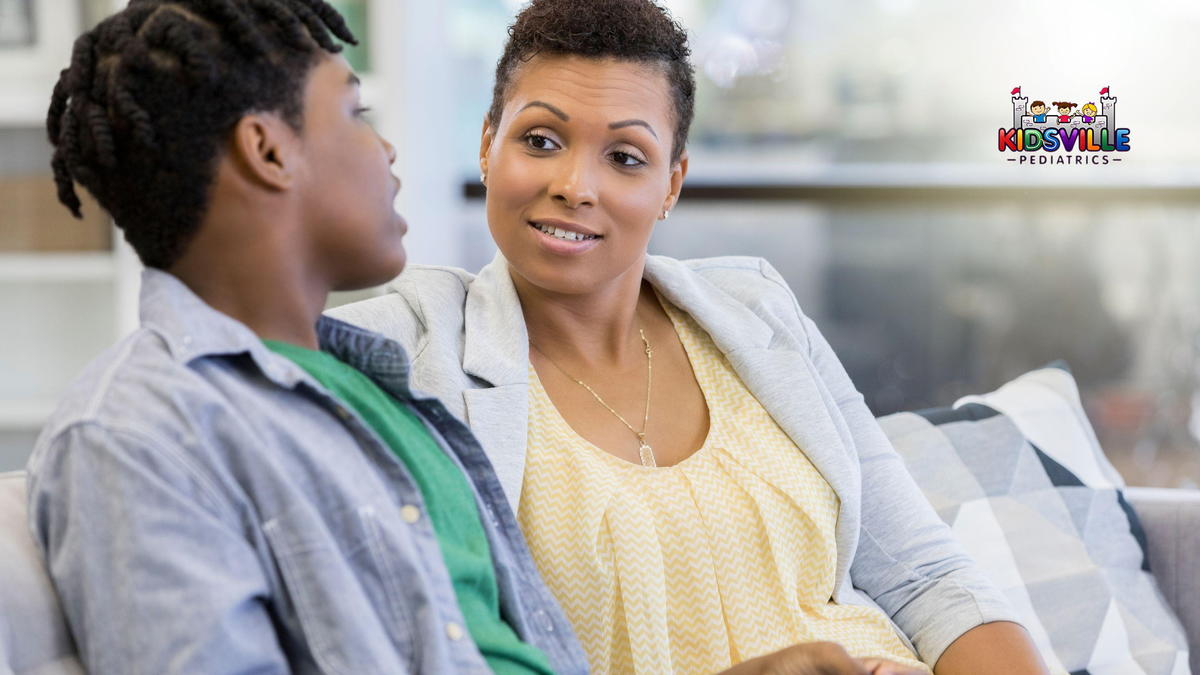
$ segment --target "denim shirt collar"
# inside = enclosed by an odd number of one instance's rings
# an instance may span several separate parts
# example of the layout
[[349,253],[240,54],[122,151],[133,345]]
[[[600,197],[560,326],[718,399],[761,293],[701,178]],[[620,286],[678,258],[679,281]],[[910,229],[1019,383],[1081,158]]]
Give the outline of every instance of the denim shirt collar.
[[[289,360],[272,352],[248,326],[210,306],[176,276],[161,270],[148,268],[143,270],[140,297],[140,318],[142,325],[153,331],[164,341],[171,356],[177,363],[186,364],[198,358],[247,354],[265,377],[281,387],[293,388],[301,382],[311,383],[311,377]],[[320,349],[379,381],[394,393],[409,396],[409,362],[405,350],[393,340],[322,314],[317,322],[316,328]]]

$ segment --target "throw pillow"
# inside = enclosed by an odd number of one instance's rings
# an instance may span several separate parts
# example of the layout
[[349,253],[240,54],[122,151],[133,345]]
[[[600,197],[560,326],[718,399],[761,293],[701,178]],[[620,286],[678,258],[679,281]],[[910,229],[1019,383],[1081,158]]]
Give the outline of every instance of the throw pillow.
[[1124,482],[1105,457],[1084,412],[1073,377],[1064,367],[1049,367],[1025,374],[990,394],[966,397],[947,408],[893,414],[879,421],[929,501],[963,544],[1014,604],[1052,672],[1076,675],[1188,675],[1188,649],[1182,628],[1157,587],[1147,560],[1144,535],[1135,513],[1123,496]]

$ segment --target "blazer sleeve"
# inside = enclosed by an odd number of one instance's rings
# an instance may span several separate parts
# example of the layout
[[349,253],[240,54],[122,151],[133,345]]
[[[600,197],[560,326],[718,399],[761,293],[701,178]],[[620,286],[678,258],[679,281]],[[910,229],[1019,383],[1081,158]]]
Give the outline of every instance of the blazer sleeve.
[[[982,624],[999,621],[1019,622],[1008,601],[958,543],[949,527],[943,522],[921,492],[820,330],[795,304],[795,308],[808,341],[810,357],[845,422],[861,468],[861,523],[858,545],[850,572],[853,585],[871,597],[910,638],[923,662],[934,665],[948,646],[967,631]],[[763,271],[783,285],[778,273],[769,267]]]

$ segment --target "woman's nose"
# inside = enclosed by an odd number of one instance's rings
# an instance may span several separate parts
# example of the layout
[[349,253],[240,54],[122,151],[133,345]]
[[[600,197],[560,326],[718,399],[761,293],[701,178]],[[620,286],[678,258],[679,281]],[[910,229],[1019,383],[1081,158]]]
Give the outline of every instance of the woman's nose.
[[569,160],[560,164],[551,186],[551,197],[571,209],[595,205],[596,199],[596,192],[592,172],[585,161],[573,161]]

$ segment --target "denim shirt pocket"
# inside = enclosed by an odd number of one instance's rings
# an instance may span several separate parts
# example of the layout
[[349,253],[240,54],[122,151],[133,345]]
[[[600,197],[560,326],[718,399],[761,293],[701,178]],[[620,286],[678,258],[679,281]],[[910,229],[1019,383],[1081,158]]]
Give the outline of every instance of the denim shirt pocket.
[[338,675],[408,672],[415,664],[415,626],[410,600],[397,594],[403,591],[383,551],[380,522],[374,505],[366,504],[335,510],[316,510],[311,504],[300,504],[264,522],[263,531],[280,572],[288,599],[313,657],[323,671]]

